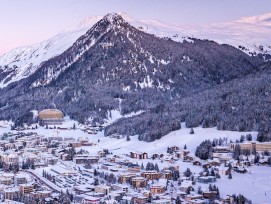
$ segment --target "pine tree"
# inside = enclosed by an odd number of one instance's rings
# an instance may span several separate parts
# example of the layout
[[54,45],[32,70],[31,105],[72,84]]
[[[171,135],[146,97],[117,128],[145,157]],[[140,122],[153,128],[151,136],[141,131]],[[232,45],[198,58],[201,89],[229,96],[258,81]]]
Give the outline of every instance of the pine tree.
[[141,165],[141,169],[144,170],[145,169],[143,163]]
[[159,172],[159,168],[157,164],[157,162],[154,167],[154,169],[158,172]]
[[190,130],[190,134],[194,134],[194,129],[192,127]]
[[188,149],[187,148],[186,143],[184,146],[184,150]]
[[238,159],[241,154],[241,149],[239,144],[236,144],[233,151],[233,157],[234,159]]

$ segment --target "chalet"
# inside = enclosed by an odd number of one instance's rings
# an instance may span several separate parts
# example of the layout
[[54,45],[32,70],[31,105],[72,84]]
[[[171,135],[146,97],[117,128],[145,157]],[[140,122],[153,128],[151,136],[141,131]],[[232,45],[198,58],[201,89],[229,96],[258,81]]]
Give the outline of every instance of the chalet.
[[180,190],[184,192],[186,192],[191,186],[192,188],[193,183],[192,185],[192,181],[184,180],[181,184]]
[[81,147],[82,145],[82,143],[80,142],[79,142],[74,141],[70,142],[70,145],[74,148]]
[[164,154],[162,154],[154,153],[151,158],[154,159],[159,159],[163,158]]
[[184,158],[186,156],[191,152],[189,150],[183,150],[182,154]]
[[171,146],[173,147],[168,147],[167,149],[167,153],[179,152],[178,151],[180,150],[179,147],[175,146]]
[[222,163],[214,159],[209,161],[208,161],[211,166],[220,166],[221,164]]
[[218,193],[217,191],[205,191],[207,192],[203,192],[203,198],[208,199],[215,199],[217,197]]
[[172,171],[168,169],[165,169],[161,171],[162,176],[160,177],[166,179],[170,179],[172,176]]
[[190,154],[184,155],[183,156],[183,161],[186,162],[192,162],[194,159],[194,155],[193,155],[189,153]]
[[130,157],[134,159],[148,159],[148,156],[146,152],[142,153],[140,153],[130,152]]
[[183,156],[182,152],[175,152],[175,157],[178,158],[182,158],[182,154]]
[[221,162],[223,162],[223,163],[228,161],[232,159],[232,154],[230,153],[214,153],[216,152],[212,153],[212,157],[215,159],[217,159]]
[[[198,199],[202,199],[204,197],[202,195],[194,193],[192,193],[185,196],[185,201],[189,201]],[[191,203],[190,201],[189,203]]]
[[231,171],[232,170],[228,167],[222,166],[218,167],[215,167],[214,170],[220,175],[229,175]]
[[193,165],[197,166],[201,166],[202,163],[200,162],[202,161],[196,160],[194,162],[193,160]]

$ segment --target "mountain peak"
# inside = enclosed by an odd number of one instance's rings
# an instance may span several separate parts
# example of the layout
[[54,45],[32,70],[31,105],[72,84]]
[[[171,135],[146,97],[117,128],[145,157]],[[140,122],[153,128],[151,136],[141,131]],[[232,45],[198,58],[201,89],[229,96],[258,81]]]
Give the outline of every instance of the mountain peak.
[[117,13],[111,13],[107,14],[106,16],[104,16],[103,20],[105,20],[113,24],[117,24],[115,23],[120,24],[124,22],[124,21],[123,17],[119,14]]

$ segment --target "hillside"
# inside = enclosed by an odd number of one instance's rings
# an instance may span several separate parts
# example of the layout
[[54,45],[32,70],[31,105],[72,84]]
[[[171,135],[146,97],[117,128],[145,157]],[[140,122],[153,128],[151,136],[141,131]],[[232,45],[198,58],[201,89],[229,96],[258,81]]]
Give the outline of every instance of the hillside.
[[[100,20],[65,51],[61,54],[53,57],[44,62],[39,66],[28,76],[12,83],[0,90],[0,119],[13,120],[17,126],[25,122],[31,123],[33,118],[31,110],[40,110],[51,107],[56,107],[64,111],[68,115],[82,123],[88,122],[97,125],[103,124],[111,110],[118,110],[124,115],[132,112],[143,111],[139,115],[121,119],[106,128],[105,134],[139,135],[139,139],[150,141],[158,139],[172,131],[180,128],[180,124],[185,121],[188,127],[194,127],[201,124],[205,127],[218,126],[219,129],[232,130],[258,130],[260,125],[269,117],[270,109],[270,64],[257,56],[250,56],[232,46],[224,44],[221,45],[213,41],[190,38],[181,42],[177,42],[168,38],[160,38],[154,35],[146,33],[132,26],[119,15],[115,14],[109,14]],[[1,78],[6,76],[1,74]]]

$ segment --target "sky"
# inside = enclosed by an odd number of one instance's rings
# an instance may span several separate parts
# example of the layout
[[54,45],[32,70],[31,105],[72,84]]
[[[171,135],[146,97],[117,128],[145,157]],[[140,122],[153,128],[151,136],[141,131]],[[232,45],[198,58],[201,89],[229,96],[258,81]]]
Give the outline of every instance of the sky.
[[0,55],[1,55],[17,47],[25,45],[29,45],[43,41],[53,36],[64,29],[77,24],[84,19],[90,16],[97,15],[103,15],[114,12],[124,12],[137,19],[154,19],[169,23],[184,24],[194,24],[192,25],[226,22],[238,19],[244,16],[248,16],[259,15],[271,12],[271,0],[133,0],[135,1],[127,0],[0,0]]

